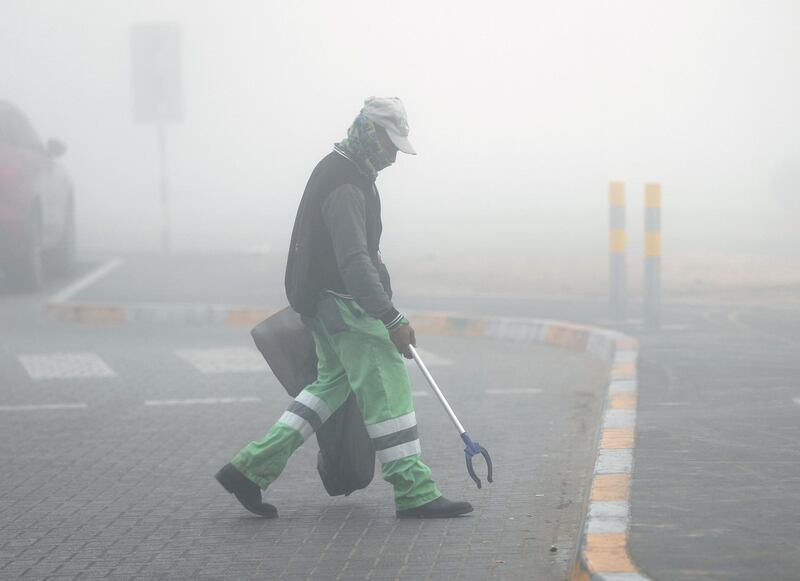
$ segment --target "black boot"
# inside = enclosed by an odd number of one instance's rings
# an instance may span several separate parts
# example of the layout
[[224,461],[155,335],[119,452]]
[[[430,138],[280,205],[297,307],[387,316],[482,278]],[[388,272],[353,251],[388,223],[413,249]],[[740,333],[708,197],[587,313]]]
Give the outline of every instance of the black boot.
[[248,510],[253,513],[266,518],[276,518],[278,514],[276,507],[266,502],[262,502],[261,493],[259,486],[251,481],[232,465],[229,463],[219,470],[215,476],[216,480],[230,493],[234,495],[241,504]]
[[470,503],[463,501],[451,501],[442,496],[434,500],[418,507],[410,509],[400,510],[396,513],[398,518],[446,518],[459,516],[473,511],[473,507]]

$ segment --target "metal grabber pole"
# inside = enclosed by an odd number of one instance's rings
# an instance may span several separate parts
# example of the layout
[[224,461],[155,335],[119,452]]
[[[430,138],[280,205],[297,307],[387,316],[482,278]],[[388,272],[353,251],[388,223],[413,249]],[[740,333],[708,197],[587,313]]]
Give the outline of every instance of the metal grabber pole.
[[442,404],[466,446],[464,451],[467,469],[470,476],[476,484],[478,488],[482,487],[480,479],[476,475],[472,462],[473,457],[478,454],[482,455],[487,465],[488,474],[487,479],[489,483],[493,483],[493,468],[491,458],[487,450],[471,439],[458,419],[433,377],[430,373],[414,347],[409,344],[409,348],[413,358],[439,400]]

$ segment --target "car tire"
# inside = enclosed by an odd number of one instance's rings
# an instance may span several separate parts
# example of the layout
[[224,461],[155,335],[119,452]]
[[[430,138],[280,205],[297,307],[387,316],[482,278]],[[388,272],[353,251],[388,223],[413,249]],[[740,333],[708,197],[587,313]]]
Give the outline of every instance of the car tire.
[[7,273],[9,286],[15,291],[37,291],[42,287],[44,279],[43,264],[42,233],[42,223],[39,211],[35,210],[31,216],[27,233],[17,250],[11,258]]
[[75,232],[75,219],[74,212],[71,207],[67,212],[63,236],[57,246],[52,249],[45,257],[45,266],[49,274],[61,277],[69,277],[73,270],[75,259],[75,245],[76,241]]

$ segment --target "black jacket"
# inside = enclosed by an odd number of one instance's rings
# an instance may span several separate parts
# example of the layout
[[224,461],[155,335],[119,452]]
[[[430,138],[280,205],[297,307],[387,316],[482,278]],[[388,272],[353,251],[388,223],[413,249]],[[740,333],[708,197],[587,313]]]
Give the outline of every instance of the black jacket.
[[315,168],[306,186],[297,214],[292,234],[285,279],[287,296],[293,309],[304,316],[316,315],[316,304],[322,292],[329,291],[353,299],[368,313],[380,319],[388,326],[394,326],[401,316],[391,303],[391,285],[387,270],[381,261],[379,247],[382,230],[380,197],[373,181],[361,173],[356,164],[335,150],[321,160]]

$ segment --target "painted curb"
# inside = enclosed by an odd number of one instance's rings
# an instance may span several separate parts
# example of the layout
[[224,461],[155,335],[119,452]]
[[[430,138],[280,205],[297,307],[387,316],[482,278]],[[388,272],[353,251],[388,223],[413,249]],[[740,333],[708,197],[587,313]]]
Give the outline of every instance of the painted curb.
[[261,307],[254,307],[217,304],[182,304],[144,303],[124,305],[73,301],[51,301],[45,305],[46,315],[53,320],[90,324],[121,325],[127,323],[171,323],[197,325],[226,325],[232,327],[242,327],[253,326],[278,310]]
[[[635,439],[638,382],[637,378],[638,340],[614,330],[556,320],[505,317],[481,317],[448,313],[409,312],[416,331],[422,335],[481,337],[540,343],[585,353],[609,363],[609,381],[603,410],[602,423],[596,438],[594,469],[579,540],[569,575],[569,581],[650,581],[637,567],[630,556],[628,545],[630,526],[630,499]],[[202,325],[223,324],[232,327],[252,327],[280,309],[228,305],[156,304],[112,305],[60,300],[51,300],[46,306],[47,316],[56,320],[93,324],[120,325],[129,322],[164,322]]]

